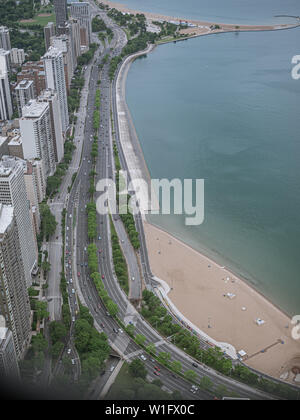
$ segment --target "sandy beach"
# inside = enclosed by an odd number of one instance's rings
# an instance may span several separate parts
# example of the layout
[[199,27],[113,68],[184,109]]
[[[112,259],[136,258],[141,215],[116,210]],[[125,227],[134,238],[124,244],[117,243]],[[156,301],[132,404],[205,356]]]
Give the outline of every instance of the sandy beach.
[[[233,345],[237,351],[244,350],[249,357],[245,362],[250,366],[271,376],[294,382],[295,376],[292,372],[293,368],[298,367],[300,373],[300,340],[294,340],[291,335],[292,326],[289,317],[281,311],[244,281],[206,257],[162,230],[144,221],[144,227],[151,268],[154,275],[167,283],[171,289],[168,297],[181,313],[196,326],[215,340]],[[130,168],[139,169],[143,167],[140,156],[133,140],[136,136],[124,122],[130,121],[130,113],[125,105],[118,110],[127,116],[119,127],[121,135],[122,146]],[[126,65],[127,70],[122,75],[121,86],[117,92],[118,109],[122,102],[121,98],[125,96],[125,82],[130,61]],[[125,12],[137,13],[122,5],[105,0],[102,2]],[[266,30],[275,29],[275,27],[243,26],[243,30]],[[147,13],[147,18],[155,20],[160,19],[179,19]],[[263,320],[264,324],[259,326],[256,322],[257,318]],[[204,26],[213,24],[206,22],[196,22]],[[227,25],[227,30],[234,27],[234,25]]]
[[[112,8],[115,8],[124,13],[129,13],[134,14],[139,13],[143,13],[146,17],[148,21],[156,21],[160,20],[169,21],[175,21],[179,22],[182,21],[194,24],[201,27],[196,27],[188,28],[180,30],[180,34],[185,34],[189,36],[195,35],[193,36],[205,35],[209,33],[219,33],[233,31],[259,31],[270,30],[283,29],[295,26],[291,24],[271,25],[241,25],[237,22],[236,24],[230,24],[219,22],[211,22],[188,19],[183,16],[182,17],[174,16],[167,16],[159,14],[141,11],[134,10],[129,8],[125,5],[107,0],[103,0],[101,3],[105,4]],[[210,27],[212,25],[219,25],[221,29],[215,29],[211,30]]]
[[[172,236],[144,221],[144,226],[151,267],[153,274],[167,282],[171,289],[168,296],[176,306],[186,317],[203,331],[218,341],[232,344],[237,351],[244,350],[249,357],[245,363],[252,367],[277,378],[290,372],[288,379],[292,382],[295,376],[289,371],[296,366],[300,367],[300,342],[292,339],[291,332],[292,326],[288,317],[245,282],[214,262]],[[255,321],[259,318],[266,322],[262,325],[258,326]],[[273,346],[263,353],[260,351],[269,347]],[[234,294],[231,299],[227,294],[229,293]]]

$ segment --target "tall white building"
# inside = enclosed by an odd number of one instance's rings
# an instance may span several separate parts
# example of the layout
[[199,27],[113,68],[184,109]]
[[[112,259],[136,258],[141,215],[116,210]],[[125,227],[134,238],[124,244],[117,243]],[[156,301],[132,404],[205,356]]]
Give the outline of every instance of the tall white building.
[[22,140],[24,159],[33,159],[35,158],[42,159],[46,176],[54,175],[55,169],[55,156],[53,144],[51,121],[50,108],[48,102],[39,102],[36,100],[31,100],[22,110],[22,117],[19,121]]
[[12,64],[21,66],[25,60],[25,53],[23,49],[13,48],[12,48],[10,52],[11,52],[11,60]]
[[0,55],[0,120],[6,120],[11,119],[13,112],[12,102],[9,82],[7,70],[6,56]]
[[64,140],[61,125],[60,106],[58,98],[58,95],[56,91],[50,89],[46,89],[37,99],[38,102],[44,102],[49,104],[51,128],[53,144],[54,153],[56,162],[61,162],[64,155]]
[[30,213],[30,203],[27,196],[24,175],[23,162],[21,159],[11,156],[3,156],[0,162],[0,203],[13,206],[17,225],[20,242],[21,252],[21,257],[24,267],[26,283],[28,287],[32,284],[31,273],[36,270],[37,262],[37,252],[36,245],[33,234],[33,228]]
[[11,52],[8,50],[0,49],[0,56],[1,56],[5,58],[6,66],[6,71],[9,73],[11,70]]
[[72,2],[71,5],[70,9],[71,13],[71,16],[79,20],[81,27],[87,28],[86,29],[88,38],[88,43],[90,44],[91,43],[92,35],[91,12],[91,8],[89,3],[87,2]]
[[12,332],[8,328],[0,327],[0,378],[3,378],[11,380],[20,381],[20,376],[19,369],[17,361],[17,355],[15,349]]
[[22,110],[24,106],[28,104],[29,101],[35,97],[34,88],[34,84],[33,80],[23,79],[18,84],[15,89],[17,104],[19,116],[20,118],[22,115]]
[[0,26],[0,48],[2,48],[5,50],[11,50],[11,46],[9,30],[8,28],[4,26]]
[[0,312],[5,319],[5,326],[11,330],[15,347],[17,358],[21,358],[30,342],[31,334],[31,313],[28,293],[25,280],[23,260],[20,256],[22,247],[20,241],[19,231],[15,216],[14,207],[0,204],[0,287],[1,291],[0,296]]
[[36,189],[38,201],[38,203],[41,203],[44,199],[46,195],[46,179],[44,171],[44,167],[42,161],[38,160],[31,160],[30,163],[32,164],[33,174],[34,181]]
[[68,90],[71,83],[71,80],[74,73],[75,68],[73,62],[73,58],[72,47],[71,42],[69,36],[64,34],[65,35],[62,35],[51,37],[51,46],[58,49],[58,50],[62,51],[64,60],[65,79],[66,85],[67,90]]
[[64,68],[63,53],[54,47],[50,47],[46,53],[43,58],[46,76],[46,84],[47,88],[54,90],[57,92],[60,105],[61,116],[62,128],[63,133],[66,133],[69,123],[68,107],[67,98],[67,92],[66,88]]

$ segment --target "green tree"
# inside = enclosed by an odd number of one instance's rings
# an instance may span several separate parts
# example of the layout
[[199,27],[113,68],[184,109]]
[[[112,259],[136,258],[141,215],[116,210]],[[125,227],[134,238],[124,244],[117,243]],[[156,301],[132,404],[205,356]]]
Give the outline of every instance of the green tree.
[[137,359],[135,359],[130,363],[129,368],[129,372],[132,376],[136,378],[140,378],[145,379],[147,375],[147,371],[144,364],[141,360]]
[[177,361],[173,361],[171,364],[171,369],[177,373],[180,373],[182,369],[182,365],[181,362]]
[[35,306],[37,318],[37,320],[41,321],[42,319],[47,318],[49,317],[49,313],[47,310],[47,302],[36,301]]
[[209,390],[212,388],[213,384],[213,383],[209,377],[207,377],[205,376],[201,378],[200,382],[200,386],[202,389]]
[[119,310],[118,305],[110,299],[108,303],[107,304],[107,309],[109,313],[112,317],[114,317],[118,314]]
[[51,350],[51,354],[54,359],[57,359],[62,351],[64,347],[64,344],[61,342],[59,341],[52,345]]
[[45,339],[41,333],[40,333],[35,336],[32,337],[31,345],[34,353],[37,354],[46,350],[48,346],[47,340]]
[[51,339],[53,344],[54,344],[61,340],[67,335],[67,331],[66,326],[62,323],[58,321],[54,321],[50,323],[49,330]]
[[192,370],[189,370],[185,371],[184,375],[188,381],[195,382],[197,380],[197,376],[196,372],[195,372]]
[[150,344],[146,347],[147,351],[148,352],[154,355],[156,355],[157,349],[156,351],[156,347],[154,343],[148,343]]
[[140,345],[144,345],[145,341],[146,341],[146,337],[141,334],[137,334],[135,338],[136,343]]

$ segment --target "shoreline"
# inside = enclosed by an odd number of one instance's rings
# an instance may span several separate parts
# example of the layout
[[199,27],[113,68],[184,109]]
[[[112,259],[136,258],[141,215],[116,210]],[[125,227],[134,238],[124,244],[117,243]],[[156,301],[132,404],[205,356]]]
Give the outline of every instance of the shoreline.
[[[253,31],[276,30],[285,29],[295,27],[300,25],[300,19],[298,19],[298,23],[281,23],[270,25],[254,24],[250,25],[248,24],[232,23],[209,21],[201,20],[197,20],[183,17],[164,15],[159,13],[147,12],[140,10],[132,9],[125,4],[122,4],[114,1],[108,0],[101,0],[101,4],[102,3],[112,8],[114,8],[124,13],[132,13],[130,14],[142,13],[146,16],[147,20],[163,20],[179,22],[182,21],[197,25],[204,26],[219,25],[223,26],[221,30],[214,30],[210,33],[223,33],[223,27],[225,31]],[[187,30],[195,30],[198,28],[192,27]],[[298,18],[292,17],[296,20]]]
[[[186,318],[215,340],[233,345],[237,351],[247,347],[242,345],[238,337],[251,330],[245,342],[251,341],[249,355],[254,358],[255,362],[250,361],[249,366],[276,378],[280,378],[283,375],[288,375],[288,382],[295,384],[292,380],[290,369],[300,360],[300,348],[298,343],[290,337],[290,317],[287,313],[269,299],[252,284],[249,284],[249,280],[240,275],[235,274],[234,270],[221,266],[213,259],[195,249],[190,245],[161,228],[143,219],[143,224],[151,269],[153,274],[168,284],[171,290],[167,296],[170,300]],[[224,270],[228,277],[235,280],[232,284],[240,284],[246,291],[246,295],[250,300],[247,306],[247,312],[251,305],[251,299],[253,297],[256,316],[260,318],[260,313],[272,313],[263,319],[267,318],[267,326],[260,327],[251,325],[238,325],[237,314],[235,309],[235,316],[231,318],[230,324],[221,328],[223,334],[227,328],[226,336],[214,336],[215,330],[206,329],[203,323],[203,319],[207,320],[207,310],[204,311],[205,315],[199,313],[191,314],[191,300],[197,293],[197,284],[191,284],[195,277],[195,270],[189,282],[185,283],[185,288],[176,290],[172,287],[174,279],[168,272],[174,270],[174,266],[181,260],[181,256],[184,251],[202,260],[202,266],[200,271],[204,269],[205,264],[219,270]],[[124,132],[128,129],[127,138],[121,142],[124,153],[130,172],[145,174],[144,179],[149,180],[149,170],[144,157],[141,145],[138,138],[126,100],[125,89],[126,78],[131,64],[138,57],[152,51],[152,47],[149,51],[143,52],[127,57],[118,76],[116,86],[122,85],[117,90],[117,104],[122,96],[126,112],[118,112],[118,121],[120,133],[120,118],[122,119],[121,126],[126,121],[127,126],[122,126]],[[164,248],[164,265],[169,267],[162,267],[155,251],[156,245],[152,235],[164,237],[177,243],[180,250],[176,257]],[[280,351],[275,354],[273,349],[267,352],[273,356],[267,362],[260,353],[254,357],[253,354],[259,350],[269,347],[272,342],[280,339],[289,345],[284,347],[284,352]],[[225,302],[218,301],[216,294],[220,292],[219,285],[210,298],[212,307],[217,307]],[[230,315],[230,310],[222,307],[220,323],[225,323],[224,317]],[[188,296],[183,293],[192,285],[193,292]],[[129,159],[128,165],[128,153],[134,154],[134,160]],[[181,268],[190,266],[181,261]],[[228,299],[225,304],[239,299]],[[289,325],[289,330],[284,329],[284,323]],[[232,339],[232,330],[234,330],[235,339]],[[139,148],[139,157],[135,154]],[[251,315],[253,323],[256,319]],[[263,332],[268,327],[267,333]],[[197,301],[192,304],[198,305]],[[183,268],[183,278],[185,273]]]

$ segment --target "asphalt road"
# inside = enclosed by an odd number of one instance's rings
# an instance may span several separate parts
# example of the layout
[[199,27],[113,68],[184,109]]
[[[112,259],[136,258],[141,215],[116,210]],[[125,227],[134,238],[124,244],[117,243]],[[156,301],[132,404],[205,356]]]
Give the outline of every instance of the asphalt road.
[[[85,206],[91,200],[88,192],[89,186],[89,173],[92,168],[90,156],[93,137],[93,116],[95,95],[99,73],[97,65],[93,65],[90,81],[81,165],[70,195],[68,203],[67,217],[69,230],[67,252],[74,264],[67,273],[68,282],[72,278],[69,289],[72,316],[78,308],[76,293],[80,293],[94,318],[96,329],[105,331],[110,341],[128,361],[141,356],[142,351],[133,340],[123,332],[115,332],[119,327],[115,320],[108,316],[100,300],[92,280],[90,279],[87,264],[87,254],[86,250],[88,245],[87,230],[87,220]],[[225,385],[228,391],[236,392],[239,396],[254,399],[268,399],[272,397],[222,375],[209,368],[198,363],[198,368],[193,367],[193,359],[157,334],[148,323],[143,320],[135,309],[129,302],[124,292],[119,286],[114,274],[111,251],[109,217],[97,214],[99,240],[95,241],[98,249],[100,273],[109,295],[119,306],[119,316],[125,324],[132,322],[135,326],[136,333],[143,334],[146,338],[146,344],[155,343],[158,351],[170,352],[172,360],[180,361],[184,371],[194,369],[198,375],[198,381],[204,376],[208,377],[217,385]],[[97,178],[113,178],[113,154],[110,121],[110,109],[112,96],[113,115],[116,122],[115,96],[111,90],[108,74],[109,65],[105,64],[101,73],[101,117],[99,135],[99,154],[96,166]],[[160,366],[161,372],[159,377],[168,391],[179,390],[186,399],[213,399],[212,395],[202,390],[193,395],[190,391],[191,384]],[[118,55],[127,41],[124,32],[108,18],[100,9],[98,13],[113,30],[114,36],[110,46],[113,50],[105,49],[96,64],[100,63],[101,59],[105,54]],[[146,282],[150,289],[153,285],[143,232],[141,216],[135,217],[141,240],[141,248],[140,253]],[[158,363],[152,361],[148,355],[145,363],[150,377],[155,379],[154,366]],[[117,131],[117,140],[122,168],[126,169],[126,164],[118,138]],[[75,283],[80,289],[72,293]],[[75,215],[74,209],[76,209],[76,220],[72,222]],[[91,1],[94,12],[95,7]]]

